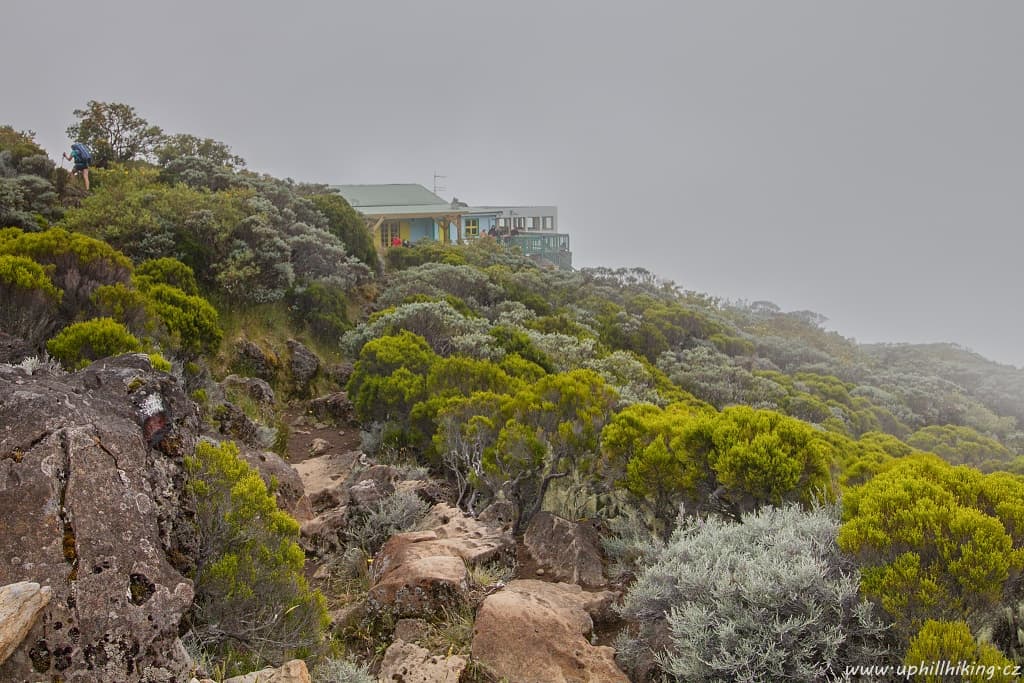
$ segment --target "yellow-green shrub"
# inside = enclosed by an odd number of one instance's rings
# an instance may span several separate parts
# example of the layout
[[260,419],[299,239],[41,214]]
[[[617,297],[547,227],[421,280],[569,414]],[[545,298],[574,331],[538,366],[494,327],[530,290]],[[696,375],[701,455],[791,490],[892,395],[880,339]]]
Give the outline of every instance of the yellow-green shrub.
[[4,302],[0,308],[0,329],[22,338],[31,345],[39,344],[51,334],[57,325],[57,308],[63,293],[53,285],[45,268],[31,259],[24,256],[0,255],[0,301]]
[[86,321],[72,324],[64,329],[46,343],[47,350],[65,366],[71,369],[79,369],[100,358],[143,350],[142,345],[124,326],[110,318],[96,318]]
[[309,653],[320,644],[327,624],[325,601],[320,592],[310,589],[303,574],[304,554],[297,543],[299,524],[277,506],[274,495],[255,470],[239,458],[239,448],[231,441],[216,445],[202,441],[184,463],[188,476],[187,491],[195,511],[194,522],[199,541],[194,577],[196,598],[195,631],[212,649],[244,647],[258,663]]

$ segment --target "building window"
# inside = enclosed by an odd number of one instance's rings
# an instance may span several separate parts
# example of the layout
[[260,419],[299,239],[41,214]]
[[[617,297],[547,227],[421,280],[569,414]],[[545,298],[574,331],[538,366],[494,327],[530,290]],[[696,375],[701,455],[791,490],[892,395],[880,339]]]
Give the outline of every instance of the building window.
[[526,229],[526,217],[514,217],[513,220],[513,227],[519,229]]
[[543,216],[542,221],[542,229],[550,231],[554,229],[554,216]]
[[478,218],[466,218],[464,228],[465,237],[470,238],[475,238],[479,237],[480,231]]
[[396,238],[401,239],[400,234],[400,223],[397,221],[386,221],[381,226],[380,232],[381,246],[385,248],[392,246],[393,242]]

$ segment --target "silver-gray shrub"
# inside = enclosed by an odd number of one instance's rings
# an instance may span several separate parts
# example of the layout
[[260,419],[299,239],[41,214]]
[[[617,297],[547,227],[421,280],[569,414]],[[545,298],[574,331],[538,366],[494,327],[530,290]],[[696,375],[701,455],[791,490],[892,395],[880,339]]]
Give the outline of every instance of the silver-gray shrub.
[[369,556],[373,556],[393,534],[409,530],[417,524],[427,513],[429,506],[412,491],[396,491],[382,499],[372,508],[352,519],[346,531],[346,539],[351,546],[358,546]]
[[326,659],[317,664],[311,674],[312,682],[317,683],[376,683],[376,678],[372,676],[366,666],[346,659]]
[[486,273],[479,269],[470,266],[433,262],[396,272],[389,278],[385,289],[380,298],[380,303],[386,306],[401,304],[407,297],[414,295],[425,295],[435,298],[443,298],[447,295],[455,296],[465,302],[478,312],[482,312],[482,308],[502,299],[503,291],[497,286],[491,283]]
[[[842,554],[835,543],[839,524],[838,509],[826,508],[803,511],[795,507],[767,508],[744,517],[741,523],[692,517],[683,520],[654,564],[642,571],[621,607],[622,614],[643,626],[639,639],[657,631],[651,627],[661,621],[667,628],[667,637],[654,646],[659,667],[678,681],[697,682],[726,681],[840,681],[847,665],[887,663],[886,626],[877,616],[871,604],[859,599],[859,574],[849,558]],[[635,642],[623,645],[636,657]]]
[[453,349],[451,341],[454,337],[476,333],[485,334],[491,325],[484,319],[464,316],[444,301],[410,303],[383,311],[355,329],[348,332],[342,337],[342,347],[353,357],[357,357],[363,346],[372,339],[391,334],[395,334],[404,329],[422,336],[437,354],[448,355]]

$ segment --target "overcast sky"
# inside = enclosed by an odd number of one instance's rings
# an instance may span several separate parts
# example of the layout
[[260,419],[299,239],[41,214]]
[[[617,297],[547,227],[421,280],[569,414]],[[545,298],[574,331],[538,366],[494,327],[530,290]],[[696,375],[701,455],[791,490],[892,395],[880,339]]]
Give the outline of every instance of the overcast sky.
[[731,299],[772,300],[787,310],[812,309],[830,318],[829,326],[859,341],[955,341],[1002,362],[1024,365],[1020,234],[1024,203],[1024,3],[919,1],[644,2],[443,0],[340,2],[50,2],[12,2],[4,10],[1,122],[32,130],[54,158],[69,144],[64,131],[88,100],[125,102],[168,133],[185,132],[226,141],[255,170],[303,181],[341,183],[433,182],[434,172],[444,175],[442,196],[478,204],[557,204],[561,229],[570,233],[576,266],[643,266],[686,287]]

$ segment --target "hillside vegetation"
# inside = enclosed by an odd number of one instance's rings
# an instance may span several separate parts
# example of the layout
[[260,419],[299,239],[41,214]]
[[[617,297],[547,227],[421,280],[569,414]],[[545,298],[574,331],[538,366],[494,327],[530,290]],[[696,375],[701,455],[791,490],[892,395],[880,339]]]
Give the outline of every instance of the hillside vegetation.
[[[263,351],[280,412],[310,392],[345,389],[361,424],[363,452],[381,460],[424,468],[450,488],[450,500],[473,517],[495,502],[512,504],[517,534],[541,510],[600,521],[606,554],[626,589],[617,644],[619,666],[637,679],[690,680],[842,680],[846,666],[914,663],[960,649],[988,662],[1023,664],[1024,596],[1024,371],[991,362],[955,345],[861,345],[823,328],[824,318],[810,311],[785,312],[769,302],[736,303],[684,289],[641,268],[549,270],[484,238],[460,247],[426,243],[378,252],[360,215],[328,188],[253,173],[225,144],[188,135],[166,136],[143,120],[136,145],[112,145],[94,118],[137,114],[89,104],[72,128],[102,154],[88,194],[24,132],[0,127],[0,329],[38,355],[48,353],[70,370],[107,355],[143,350],[181,379],[212,425],[230,403],[216,383],[231,371],[258,376],[261,370],[238,360],[241,341]],[[278,659],[284,650],[315,659],[341,650],[373,662],[373,652],[322,639],[322,598],[308,591],[287,514],[262,512],[269,529],[208,551],[193,577],[204,582],[193,624],[212,656],[228,660],[244,648],[211,626],[212,613],[239,614],[233,586],[244,583],[244,606],[275,598],[302,606],[272,655],[246,651],[247,663]],[[309,391],[275,366],[274,351],[290,338],[299,339],[345,372],[323,373]],[[267,447],[284,444],[288,429],[278,414],[256,415]],[[232,451],[200,451],[236,479],[249,476],[231,464]],[[237,552],[275,543],[262,562],[238,568]],[[220,506],[268,505],[265,489],[237,499],[225,493]],[[215,468],[198,460],[188,466],[196,482]],[[232,516],[231,533],[254,515]],[[210,490],[209,482],[189,486],[195,495]]]

